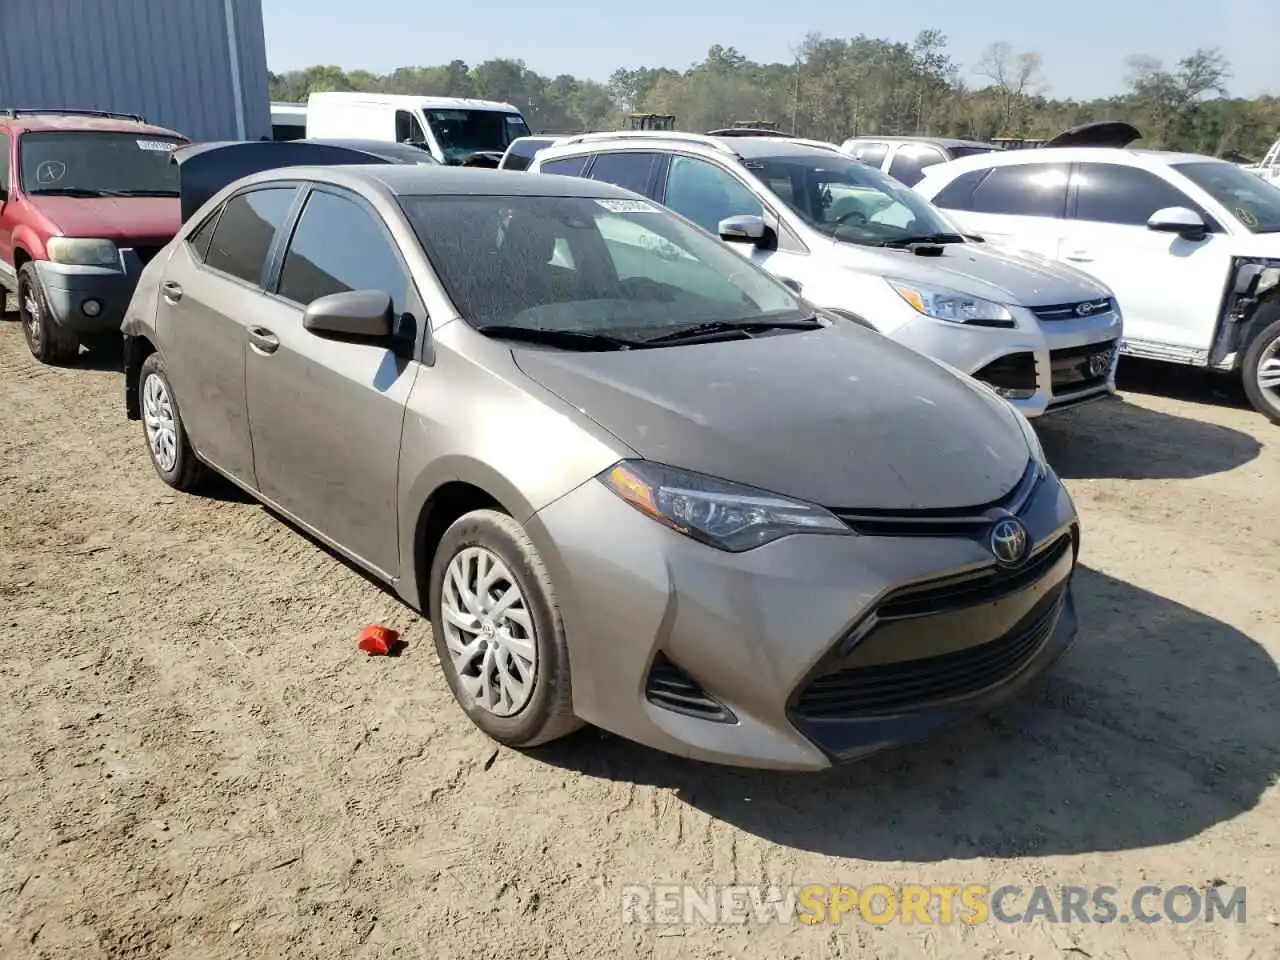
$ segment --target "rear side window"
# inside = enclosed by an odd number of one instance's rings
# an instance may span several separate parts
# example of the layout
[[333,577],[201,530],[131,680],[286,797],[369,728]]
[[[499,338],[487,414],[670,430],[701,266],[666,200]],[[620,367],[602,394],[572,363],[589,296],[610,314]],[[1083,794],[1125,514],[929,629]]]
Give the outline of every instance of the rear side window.
[[943,162],[947,159],[937,147],[910,144],[901,146],[896,153],[888,171],[891,176],[908,186],[915,186],[923,177],[923,171],[926,167]]
[[1067,164],[1030,163],[995,167],[973,192],[970,210],[980,213],[1058,218],[1064,217],[1068,180]]
[[868,165],[880,168],[888,152],[888,145],[881,142],[867,142],[865,143],[854,143],[852,150],[852,154],[855,159]]
[[539,169],[541,173],[581,177],[590,155],[584,155],[543,162]]
[[932,201],[935,206],[945,209],[965,211],[971,210],[974,193],[977,186],[987,174],[989,170],[978,170],[965,173],[957,177],[944,187]]
[[521,170],[526,170],[532,161],[533,156],[548,145],[548,141],[542,140],[520,140],[513,143],[503,158],[501,165],[502,169]]
[[206,265],[254,285],[261,284],[266,260],[276,233],[284,223],[294,200],[296,191],[295,187],[277,187],[257,190],[237,195],[227,202],[213,230],[212,239],[204,259]]
[[278,292],[280,296],[305,306],[321,296],[357,290],[381,290],[391,296],[395,314],[400,316],[406,310],[409,276],[396,250],[380,222],[372,213],[357,203],[331,193],[316,191],[308,198],[283,263]]
[[591,179],[610,183],[641,194],[647,194],[659,154],[651,152],[619,152],[598,154],[589,174]]
[[1163,208],[1178,206],[1191,208],[1204,215],[1204,211],[1176,187],[1148,171],[1133,167],[1112,164],[1084,163],[1079,166],[1077,174],[1077,203],[1074,219],[1124,225],[1144,226],[1152,214]]

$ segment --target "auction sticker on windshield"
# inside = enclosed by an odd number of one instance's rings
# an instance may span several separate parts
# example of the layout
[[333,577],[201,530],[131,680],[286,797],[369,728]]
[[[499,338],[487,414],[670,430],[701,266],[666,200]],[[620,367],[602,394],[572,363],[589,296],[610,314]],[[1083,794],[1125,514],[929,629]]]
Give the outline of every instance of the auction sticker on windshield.
[[163,141],[143,140],[136,140],[137,146],[144,151],[169,152],[174,148],[175,144]]
[[596,199],[598,204],[611,212],[618,213],[656,212],[657,208],[652,204],[642,200],[616,199]]

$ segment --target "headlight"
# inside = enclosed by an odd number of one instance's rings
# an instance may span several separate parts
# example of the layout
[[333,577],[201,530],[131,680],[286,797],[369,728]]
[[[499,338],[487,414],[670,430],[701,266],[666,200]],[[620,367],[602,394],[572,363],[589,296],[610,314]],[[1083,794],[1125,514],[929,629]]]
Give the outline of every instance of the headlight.
[[987,327],[1013,328],[1015,324],[1012,314],[1004,305],[944,288],[923,286],[909,282],[887,278],[889,283],[898,294],[919,313],[934,319]]
[[851,528],[823,508],[715,478],[646,461],[630,460],[619,462],[598,478],[615,493],[638,510],[674,530],[713,547],[730,552],[742,552],[791,534],[806,533],[851,535]]
[[71,265],[117,267],[120,263],[118,249],[111,241],[103,239],[52,237],[46,243],[46,251],[49,260],[56,263]]

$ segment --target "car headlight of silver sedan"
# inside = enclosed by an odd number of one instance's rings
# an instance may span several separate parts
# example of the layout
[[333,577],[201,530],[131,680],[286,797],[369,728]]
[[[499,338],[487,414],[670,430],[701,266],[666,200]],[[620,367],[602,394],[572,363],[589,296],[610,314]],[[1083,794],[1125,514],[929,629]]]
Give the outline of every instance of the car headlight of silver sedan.
[[602,483],[630,505],[673,530],[718,549],[730,552],[742,552],[795,533],[852,535],[852,529],[824,508],[709,476],[643,460],[623,460],[598,476]]
[[1016,326],[1012,313],[1002,304],[945,288],[919,284],[910,281],[885,278],[897,294],[919,313],[930,318],[976,326],[1011,328]]
[[82,266],[118,267],[120,260],[118,248],[110,240],[94,238],[52,237],[46,241],[46,251],[49,261],[60,264]]

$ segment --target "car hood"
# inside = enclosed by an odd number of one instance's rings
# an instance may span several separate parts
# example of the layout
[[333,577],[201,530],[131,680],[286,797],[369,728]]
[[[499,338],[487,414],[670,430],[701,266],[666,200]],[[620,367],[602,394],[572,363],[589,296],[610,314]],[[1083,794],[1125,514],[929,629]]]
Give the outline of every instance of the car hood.
[[862,271],[925,284],[936,284],[997,302],[1032,307],[1060,304],[1109,296],[1109,290],[1087,274],[1073,267],[1031,254],[975,242],[945,244],[935,248],[942,251],[940,256],[921,256],[909,250],[896,250],[855,245],[836,241],[837,254],[846,264]]
[[181,210],[179,197],[82,198],[29,195],[28,200],[62,235],[108,239],[119,244],[142,241],[165,243],[176,234],[181,225]]
[[1029,450],[1012,408],[972,380],[871,331],[841,323],[824,329],[742,340],[633,351],[579,353],[516,347],[514,360],[525,374],[581,411],[647,459],[746,484],[828,507],[908,510],[970,507],[998,500],[1015,486],[1027,467]]

